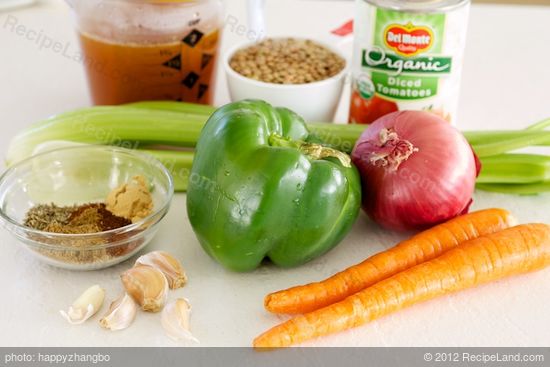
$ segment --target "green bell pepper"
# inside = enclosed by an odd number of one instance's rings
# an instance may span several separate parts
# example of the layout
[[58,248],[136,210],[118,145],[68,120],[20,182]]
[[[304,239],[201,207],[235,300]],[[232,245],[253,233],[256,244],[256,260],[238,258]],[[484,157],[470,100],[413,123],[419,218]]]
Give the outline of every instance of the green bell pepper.
[[235,271],[249,271],[255,269],[267,257],[275,264],[282,267],[296,266],[318,257],[338,244],[351,228],[359,213],[361,195],[359,174],[347,154],[314,142],[318,140],[310,134],[302,118],[287,109],[274,107],[262,101],[246,100],[222,106],[209,118],[199,137],[190,177],[187,198],[188,217],[200,243],[207,253],[224,266]]

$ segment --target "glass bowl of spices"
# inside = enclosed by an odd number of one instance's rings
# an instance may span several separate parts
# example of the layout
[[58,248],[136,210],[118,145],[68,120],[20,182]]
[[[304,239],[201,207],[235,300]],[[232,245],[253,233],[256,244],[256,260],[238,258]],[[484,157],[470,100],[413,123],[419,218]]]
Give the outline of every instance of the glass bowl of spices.
[[6,229],[40,259],[54,266],[75,270],[91,270],[104,268],[126,260],[147,245],[158,229],[158,224],[167,213],[173,194],[173,181],[169,172],[160,162],[148,155],[132,150],[113,147],[88,145],[54,150],[36,155],[9,168],[0,178],[0,216]]

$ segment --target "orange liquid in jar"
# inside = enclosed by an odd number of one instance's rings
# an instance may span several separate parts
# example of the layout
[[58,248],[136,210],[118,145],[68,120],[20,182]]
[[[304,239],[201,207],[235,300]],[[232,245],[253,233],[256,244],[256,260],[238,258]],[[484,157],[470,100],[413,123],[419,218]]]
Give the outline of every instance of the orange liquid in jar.
[[103,105],[112,105],[147,100],[175,100],[206,104],[212,104],[215,64],[219,33],[218,29],[206,35],[194,30],[178,42],[164,43],[117,43],[101,39],[82,32],[79,33],[84,63],[94,104]]

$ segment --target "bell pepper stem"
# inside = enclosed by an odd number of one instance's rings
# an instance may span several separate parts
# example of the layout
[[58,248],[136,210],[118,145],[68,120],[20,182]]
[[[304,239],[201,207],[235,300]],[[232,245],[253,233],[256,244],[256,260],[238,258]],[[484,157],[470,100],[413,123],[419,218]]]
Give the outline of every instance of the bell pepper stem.
[[315,143],[311,143],[299,140],[292,140],[281,136],[277,134],[272,134],[269,138],[269,143],[271,146],[293,148],[298,150],[304,154],[309,158],[313,160],[319,160],[327,158],[336,158],[343,166],[348,168],[351,167],[351,158],[347,154],[332,148]]

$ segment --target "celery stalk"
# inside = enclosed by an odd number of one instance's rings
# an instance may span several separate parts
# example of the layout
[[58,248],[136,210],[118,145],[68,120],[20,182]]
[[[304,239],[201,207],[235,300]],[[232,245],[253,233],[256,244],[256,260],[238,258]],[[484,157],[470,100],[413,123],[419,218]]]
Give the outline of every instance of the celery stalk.
[[485,191],[501,193],[507,194],[524,195],[534,195],[546,192],[550,192],[550,181],[542,181],[542,182],[526,184],[487,184],[479,183],[481,184],[476,184],[476,188]]
[[483,167],[476,183],[499,183],[508,184],[535,183],[546,180],[550,180],[550,157],[542,155],[530,154],[505,154],[501,155],[487,157],[483,159]]
[[155,144],[171,145],[183,147],[191,147],[195,145],[206,119],[205,115],[200,115],[124,107],[95,107],[54,117],[42,122],[33,125],[19,134],[11,141],[6,158],[7,165],[10,165],[31,155],[35,146],[48,140],[64,140],[85,143],[111,145],[135,149],[146,145]]
[[464,132],[465,136],[472,146],[477,155],[481,158],[505,153],[511,151],[531,146],[535,146],[550,145],[550,132],[542,131],[523,131],[493,132]]
[[339,150],[349,153],[353,150],[355,143],[366,128],[366,125],[350,124],[347,125],[330,123],[308,123],[307,125],[312,134],[313,134],[325,143]]
[[[365,129],[367,125],[347,125],[317,122],[319,123],[307,123],[308,127],[313,134],[321,140],[337,149],[350,153],[356,141]],[[166,101],[146,101],[127,104],[126,106],[145,109],[175,112],[194,113],[206,115],[205,121],[217,109],[211,106],[180,102]]]
[[188,183],[194,154],[193,152],[181,151],[155,150],[146,150],[148,149],[142,151],[149,154],[158,160],[171,172],[174,182],[175,191],[182,192],[187,190]]
[[[145,150],[163,162],[174,175],[177,191],[182,191],[186,189],[193,157],[193,153],[189,151],[181,151],[181,148],[193,148],[196,144],[203,126],[215,108],[210,106],[168,101],[140,102],[122,106],[101,106],[82,109],[61,114],[31,125],[14,138],[9,147],[6,158],[8,166],[30,156],[34,148],[42,143],[54,140],[60,140],[84,143],[115,145],[128,148]],[[543,130],[550,125],[550,118],[531,125],[527,130],[513,131],[468,131],[463,133],[481,159],[484,167],[478,181],[478,187],[486,190],[523,193],[550,191],[546,188],[550,185],[550,158],[546,156],[527,154],[511,154],[507,152],[533,145],[550,146],[550,131]],[[308,123],[309,128],[315,137],[336,148],[349,153],[367,125],[347,125],[327,123]],[[169,150],[154,148],[155,145],[169,146]]]
[[[510,192],[515,189],[519,190],[519,193],[527,193],[532,192],[538,187],[545,187],[539,185],[544,181],[548,181],[550,186],[550,157],[538,155],[524,154],[509,154],[511,155],[490,157],[491,161],[484,161],[483,169],[477,181],[478,188],[493,191],[503,190]],[[152,150],[148,149],[143,151],[153,156],[164,164],[172,174],[174,178],[175,186],[176,191],[186,191],[193,160],[193,152],[185,151]]]
[[549,119],[545,119],[529,126],[525,129],[529,131],[543,130],[550,126],[550,117]]
[[[504,131],[467,131],[463,133],[467,139],[474,148],[479,156],[489,156],[501,154],[528,146],[539,145],[550,145],[550,132],[541,134],[535,130],[542,130],[550,125],[550,119],[546,119],[530,126],[524,131],[502,130]],[[313,123],[309,122],[308,127],[312,133],[328,144],[336,148],[349,153],[362,132],[366,129],[367,125],[351,124]],[[176,112],[188,112],[192,111],[209,115],[215,111],[215,107],[187,103],[168,101],[147,101],[145,102],[139,102],[127,105],[147,109],[160,110]]]
[[173,112],[188,113],[200,115],[210,116],[216,109],[215,107],[208,105],[197,104],[184,102],[168,101],[144,101],[140,102],[136,102],[125,105],[133,108],[137,108]]

